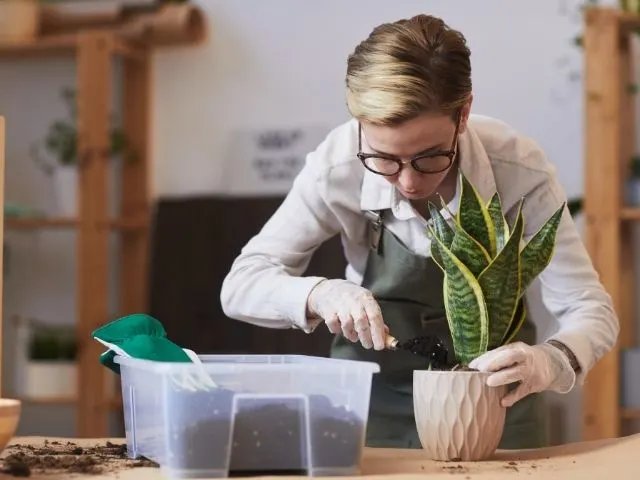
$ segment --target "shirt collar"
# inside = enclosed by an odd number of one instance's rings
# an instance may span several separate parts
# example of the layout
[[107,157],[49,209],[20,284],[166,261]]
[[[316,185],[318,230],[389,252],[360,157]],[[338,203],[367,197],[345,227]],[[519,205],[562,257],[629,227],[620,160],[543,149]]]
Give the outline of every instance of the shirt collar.
[[[483,200],[488,201],[496,191],[495,179],[489,158],[483,145],[472,127],[468,124],[466,131],[459,136],[458,152],[459,167],[467,178],[476,188]],[[415,213],[409,201],[400,194],[383,176],[375,174],[365,169],[361,191],[361,197],[360,206],[362,210],[380,210],[391,209],[395,217],[402,221],[415,217]],[[457,209],[457,198],[460,192],[457,185],[456,192],[456,198],[453,202]]]

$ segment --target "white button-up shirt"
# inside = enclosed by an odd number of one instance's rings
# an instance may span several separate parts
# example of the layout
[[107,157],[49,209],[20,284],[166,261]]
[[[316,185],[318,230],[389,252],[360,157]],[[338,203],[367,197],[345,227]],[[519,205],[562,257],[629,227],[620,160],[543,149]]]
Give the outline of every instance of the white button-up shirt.
[[[310,333],[317,324],[306,319],[306,301],[311,289],[323,278],[302,276],[313,253],[320,244],[336,234],[340,234],[348,264],[345,274],[347,280],[361,284],[369,252],[367,219],[362,211],[390,209],[393,214],[385,216],[385,224],[415,255],[430,256],[430,243],[425,230],[426,222],[414,209],[410,202],[382,177],[366,170],[357,158],[357,122],[353,119],[333,130],[314,152],[310,153],[285,200],[259,233],[244,247],[223,284],[221,295],[222,306],[227,316],[262,326],[276,328],[300,328]],[[498,120],[471,114],[466,131],[459,136],[459,167],[486,201],[498,190],[507,217],[512,217],[520,197],[525,197],[523,212],[525,223],[524,240],[528,240],[567,198],[556,177],[555,169],[535,142]],[[559,324],[558,331],[551,337],[566,344],[574,353],[581,367],[578,382],[582,382],[586,373],[615,343],[620,328],[609,295],[604,291],[570,215],[566,210],[558,229],[554,254],[549,265],[539,276],[543,303]],[[455,212],[460,191],[448,206]]]

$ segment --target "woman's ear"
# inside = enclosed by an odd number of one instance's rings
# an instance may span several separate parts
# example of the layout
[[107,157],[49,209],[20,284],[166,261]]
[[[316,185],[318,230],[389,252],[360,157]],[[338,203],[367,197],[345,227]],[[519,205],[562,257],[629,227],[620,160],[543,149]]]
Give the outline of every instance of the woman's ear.
[[459,129],[459,133],[464,133],[466,130],[467,124],[469,117],[471,109],[473,98],[473,94],[470,94],[468,101],[463,105],[461,112],[460,124]]

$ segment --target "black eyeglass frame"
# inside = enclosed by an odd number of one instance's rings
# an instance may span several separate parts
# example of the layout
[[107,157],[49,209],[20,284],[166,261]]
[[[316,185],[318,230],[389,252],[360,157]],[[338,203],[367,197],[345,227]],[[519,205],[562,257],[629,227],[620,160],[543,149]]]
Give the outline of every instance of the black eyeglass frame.
[[[452,143],[449,150],[442,150],[421,155],[418,155],[410,159],[404,161],[394,156],[378,153],[366,153],[362,151],[362,127],[360,121],[358,124],[358,151],[357,156],[365,168],[375,174],[386,176],[392,176],[397,175],[401,171],[405,164],[410,163],[413,168],[420,173],[425,174],[436,174],[447,170],[452,164],[456,155],[457,151],[458,134],[461,120],[461,109],[457,115],[456,126]],[[396,162],[398,167],[396,171],[392,173],[383,173],[373,169],[368,166],[366,160],[370,158],[379,158]],[[438,157],[445,156],[449,158],[449,163],[443,168],[436,170],[430,170],[426,171],[419,168],[416,162],[421,159]]]

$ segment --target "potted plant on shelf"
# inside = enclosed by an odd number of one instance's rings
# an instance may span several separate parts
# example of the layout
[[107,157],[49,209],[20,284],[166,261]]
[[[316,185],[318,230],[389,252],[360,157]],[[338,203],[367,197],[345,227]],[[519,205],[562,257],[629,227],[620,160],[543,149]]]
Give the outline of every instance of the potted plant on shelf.
[[74,397],[77,392],[77,378],[76,355],[77,346],[74,329],[67,327],[56,327],[33,324],[28,346],[28,359],[24,384],[24,395],[29,398]]
[[[75,217],[77,213],[77,197],[78,175],[77,168],[79,161],[77,148],[78,142],[76,96],[75,90],[71,88],[65,88],[60,92],[69,116],[63,120],[56,120],[50,126],[43,144],[34,144],[31,148],[31,155],[36,164],[48,175],[52,178],[54,191],[53,214],[65,217]],[[127,144],[123,130],[114,126],[110,132],[110,142],[107,154],[111,158],[128,153]],[[46,151],[47,155],[43,155],[42,150]],[[127,159],[134,158],[129,154]]]
[[556,234],[565,204],[552,215],[526,245],[522,247],[524,224],[522,212],[523,199],[518,203],[515,223],[511,227],[504,217],[500,198],[497,193],[485,204],[472,184],[461,174],[461,193],[460,206],[450,225],[435,206],[430,203],[431,224],[429,228],[432,257],[444,272],[443,293],[447,319],[452,338],[457,365],[441,370],[414,370],[413,393],[416,425],[422,445],[430,459],[441,460],[478,460],[486,458],[494,452],[502,436],[506,410],[500,403],[507,387],[487,387],[486,374],[466,367],[472,360],[489,350],[512,341],[523,324],[526,314],[523,294],[531,282],[548,264],[553,254]]

